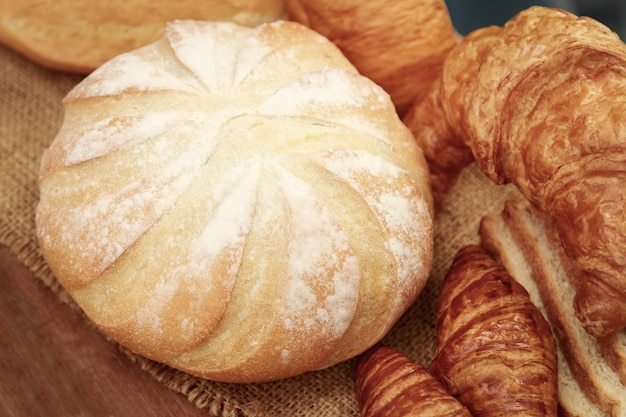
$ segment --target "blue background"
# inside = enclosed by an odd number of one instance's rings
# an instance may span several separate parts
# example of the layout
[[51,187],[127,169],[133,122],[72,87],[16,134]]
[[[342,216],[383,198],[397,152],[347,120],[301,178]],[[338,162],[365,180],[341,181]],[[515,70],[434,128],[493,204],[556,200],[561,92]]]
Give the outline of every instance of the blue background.
[[578,15],[584,15],[592,17],[608,26],[620,35],[622,39],[626,39],[626,0],[551,0],[537,1],[515,0],[446,0],[455,28],[462,34],[466,34],[475,29],[491,25],[501,25],[518,12],[533,5],[540,5],[565,9]]

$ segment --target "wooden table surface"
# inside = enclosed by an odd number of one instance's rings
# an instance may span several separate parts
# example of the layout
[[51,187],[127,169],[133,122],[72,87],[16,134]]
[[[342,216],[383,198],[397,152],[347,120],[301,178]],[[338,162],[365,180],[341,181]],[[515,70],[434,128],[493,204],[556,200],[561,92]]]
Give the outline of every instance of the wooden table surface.
[[122,417],[161,416],[209,416],[209,410],[199,410],[182,395],[171,391],[133,363],[128,357],[86,322],[67,305],[58,300],[57,296],[18,261],[8,248],[0,246],[0,417],[61,417],[118,416]]

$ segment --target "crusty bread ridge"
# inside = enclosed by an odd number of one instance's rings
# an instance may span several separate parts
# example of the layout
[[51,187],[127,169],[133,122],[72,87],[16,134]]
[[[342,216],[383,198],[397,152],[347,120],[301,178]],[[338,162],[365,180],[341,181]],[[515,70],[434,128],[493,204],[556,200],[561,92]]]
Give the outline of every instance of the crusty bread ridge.
[[387,92],[361,75],[330,41],[302,25],[282,20],[251,28],[231,23],[188,21],[169,22],[165,36],[156,43],[116,57],[91,74],[65,97],[65,122],[42,159],[39,179],[40,195],[36,220],[40,247],[54,275],[97,326],[110,337],[135,352],[196,375],[227,382],[253,382],[278,379],[330,366],[360,353],[381,339],[418,296],[429,275],[432,261],[433,210],[424,157],[397,114]]
[[26,56],[35,62],[50,69],[83,74],[89,73],[113,57],[156,41],[163,35],[167,21],[179,19],[226,20],[249,26],[275,20],[283,16],[283,0],[205,0],[201,1],[187,0],[174,1],[160,0],[112,0],[102,1],[80,0],[0,0],[0,42]]
[[[575,317],[573,306],[574,290],[571,281],[576,273],[576,265],[566,258],[555,237],[547,219],[525,199],[507,201],[501,215],[488,216],[482,219],[480,233],[482,243],[530,293],[531,298],[551,324],[553,332],[557,338],[559,353],[559,395],[562,414],[569,416],[626,416],[626,386],[620,378],[619,362],[624,360],[623,353],[626,339],[623,331],[612,336],[610,341],[600,341],[587,333]],[[604,355],[600,346],[604,345]]]

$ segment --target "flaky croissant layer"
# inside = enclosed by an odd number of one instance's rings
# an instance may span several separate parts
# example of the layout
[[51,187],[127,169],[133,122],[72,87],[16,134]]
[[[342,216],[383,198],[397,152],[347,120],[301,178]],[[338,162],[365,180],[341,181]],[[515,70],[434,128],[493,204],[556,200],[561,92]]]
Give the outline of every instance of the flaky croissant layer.
[[[447,57],[440,77],[431,87],[424,99],[415,103],[405,120],[422,147],[431,167],[433,192],[440,208],[461,169],[474,159],[494,183],[514,183],[524,196],[552,218],[568,256],[576,260],[580,273],[576,283],[576,314],[587,331],[594,336],[604,336],[626,328],[626,149],[626,46],[615,33],[593,19],[582,17],[557,9],[536,6],[519,13],[502,27],[483,28],[467,36]],[[434,121],[426,115],[433,110],[442,117]],[[447,158],[439,155],[460,155]]]
[[448,393],[442,384],[438,381],[424,368],[402,353],[382,344],[378,344],[367,351],[359,359],[356,370],[356,381],[359,404],[362,417],[400,417],[411,416],[434,417],[444,416],[449,417],[471,417],[468,409]]
[[437,311],[437,348],[436,355],[429,369],[434,376],[477,417],[510,416],[556,416],[558,407],[557,390],[557,364],[556,343],[548,324],[540,312],[532,303],[526,290],[506,272],[504,268],[478,246],[470,245],[459,251],[443,283]]

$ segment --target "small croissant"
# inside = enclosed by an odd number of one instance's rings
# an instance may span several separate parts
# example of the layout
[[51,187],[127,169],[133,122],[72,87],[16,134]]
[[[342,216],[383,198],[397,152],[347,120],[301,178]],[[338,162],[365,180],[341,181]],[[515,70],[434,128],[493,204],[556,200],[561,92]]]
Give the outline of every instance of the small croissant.
[[455,258],[442,286],[437,312],[437,351],[429,369],[432,375],[442,382],[449,392],[463,403],[475,417],[505,416],[510,417],[557,416],[558,402],[556,343],[549,325],[540,312],[532,303],[526,290],[507,273],[505,269],[479,246],[470,245],[461,249]]
[[577,16],[559,9],[534,6],[519,13],[501,27],[481,28],[466,37],[446,57],[440,75],[421,99],[416,101],[404,119],[422,148],[429,164],[436,207],[440,208],[460,171],[473,160],[495,184],[513,183],[526,198],[553,220],[566,254],[575,261],[582,274],[576,285],[575,307],[577,316],[588,333],[598,337],[613,334],[626,327],[626,178],[626,46],[613,31],[591,18]]
[[448,393],[445,389],[428,371],[404,354],[382,344],[378,344],[371,348],[362,355],[357,362],[356,375],[357,393],[362,417],[397,417],[410,416],[437,417],[441,416],[454,417],[471,417],[469,411],[457,400]]

